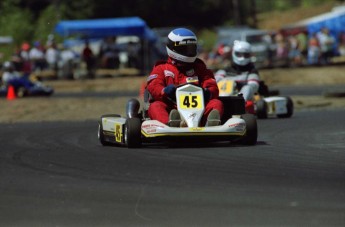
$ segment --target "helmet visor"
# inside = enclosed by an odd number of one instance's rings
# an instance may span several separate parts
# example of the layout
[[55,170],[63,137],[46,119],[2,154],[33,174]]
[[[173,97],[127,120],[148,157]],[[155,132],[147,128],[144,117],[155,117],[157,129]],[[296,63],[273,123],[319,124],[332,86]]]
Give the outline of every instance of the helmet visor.
[[239,52],[235,51],[235,56],[241,58],[242,57],[246,58],[250,58],[251,56],[251,54],[247,52]]
[[188,57],[195,57],[197,54],[197,41],[193,39],[189,39],[191,40],[185,40],[173,42],[172,43],[169,39],[170,43],[168,45],[170,49],[171,49],[177,53]]

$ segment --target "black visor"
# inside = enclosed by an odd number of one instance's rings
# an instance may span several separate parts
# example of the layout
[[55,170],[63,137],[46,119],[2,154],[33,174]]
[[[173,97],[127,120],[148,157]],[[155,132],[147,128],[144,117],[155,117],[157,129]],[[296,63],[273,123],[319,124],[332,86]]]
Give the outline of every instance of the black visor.
[[235,51],[235,56],[237,57],[241,57],[248,58],[252,55],[250,53],[238,52]]
[[168,48],[175,52],[184,56],[191,57],[195,57],[197,54],[197,41],[193,39],[174,42],[169,39],[167,44]]

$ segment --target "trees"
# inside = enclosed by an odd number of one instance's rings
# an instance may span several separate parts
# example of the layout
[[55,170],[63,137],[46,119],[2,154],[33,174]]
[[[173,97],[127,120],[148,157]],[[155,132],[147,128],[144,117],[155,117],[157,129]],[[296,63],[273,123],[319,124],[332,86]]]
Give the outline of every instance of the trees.
[[[119,0],[115,1],[111,0],[80,0],[76,1],[66,0],[0,0],[0,35],[12,36],[17,44],[25,40],[29,41],[38,40],[44,41],[53,30],[57,21],[64,19],[111,18],[116,17],[121,17],[138,16],[145,20],[150,27],[163,27],[186,26],[195,28],[198,30],[212,30],[215,26],[230,25],[247,25],[255,27],[256,23],[256,13],[266,12],[274,10],[278,11],[300,6],[308,7],[314,5],[323,3],[323,0],[200,0],[196,1],[176,0],[173,1],[169,0]],[[338,0],[331,0],[335,2]]]
[[22,41],[27,40],[31,40],[32,38],[33,27],[32,26],[32,16],[31,12],[27,9],[23,9],[17,6],[19,0],[3,0],[1,4],[0,19],[0,35],[12,36],[16,44],[18,44]]

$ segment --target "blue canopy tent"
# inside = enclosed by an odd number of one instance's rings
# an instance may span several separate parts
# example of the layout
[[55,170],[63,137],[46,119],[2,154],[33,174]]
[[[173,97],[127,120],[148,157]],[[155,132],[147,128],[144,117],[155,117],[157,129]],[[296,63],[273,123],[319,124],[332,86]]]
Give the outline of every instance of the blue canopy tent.
[[73,36],[86,39],[103,38],[111,36],[135,36],[139,37],[142,41],[144,64],[144,68],[148,69],[150,62],[150,50],[149,46],[157,40],[157,36],[147,25],[145,21],[138,17],[125,17],[123,18],[114,18],[98,19],[76,20],[64,20],[59,22],[55,27],[55,32],[60,35],[64,37],[69,37]]
[[55,27],[55,32],[64,37],[74,36],[78,36],[88,38],[101,38],[109,36],[137,36],[144,39],[154,42],[156,39],[155,33],[147,26],[145,21],[138,17],[128,17],[124,18],[112,18],[100,19],[78,20],[64,20],[59,22]]
[[[325,27],[329,29],[331,34],[335,37],[339,37],[338,36],[341,32],[345,32],[345,6],[338,6],[340,7],[336,7],[330,12],[326,13],[300,21],[296,23],[288,25],[284,27],[283,26],[283,30],[291,31],[295,31],[295,33],[302,31],[307,31],[309,35],[318,32],[323,28]],[[289,32],[292,33],[294,32]]]

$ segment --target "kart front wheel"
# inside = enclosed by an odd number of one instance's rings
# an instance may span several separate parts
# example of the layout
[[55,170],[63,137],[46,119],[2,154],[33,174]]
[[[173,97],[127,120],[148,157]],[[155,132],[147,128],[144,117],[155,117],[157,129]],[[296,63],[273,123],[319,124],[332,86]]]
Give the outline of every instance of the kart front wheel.
[[256,114],[259,119],[266,119],[268,116],[268,107],[266,102],[262,99],[256,102]]
[[241,143],[245,145],[255,145],[257,142],[258,132],[257,128],[257,124],[256,117],[252,114],[244,114],[240,117],[245,121],[246,125],[246,133],[244,137],[240,140]]
[[125,125],[125,132],[124,134],[125,138],[125,142],[128,148],[136,148],[141,147],[142,142],[141,137],[141,122],[139,118],[128,118]]
[[293,102],[291,98],[289,97],[285,97],[287,101],[286,105],[287,111],[287,113],[285,114],[278,114],[277,117],[280,118],[290,118],[292,116],[294,108]]

